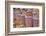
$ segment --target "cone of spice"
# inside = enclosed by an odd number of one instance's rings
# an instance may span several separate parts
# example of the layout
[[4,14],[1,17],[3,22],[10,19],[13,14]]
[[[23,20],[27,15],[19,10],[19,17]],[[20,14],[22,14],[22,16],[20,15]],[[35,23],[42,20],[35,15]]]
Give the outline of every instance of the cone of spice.
[[24,27],[25,25],[25,23],[24,16],[22,16],[18,14],[18,15],[15,16],[14,21],[14,22],[17,28],[18,27],[19,28],[20,27]]
[[32,27],[32,9],[28,9],[25,14],[26,15],[25,18],[26,27]]

